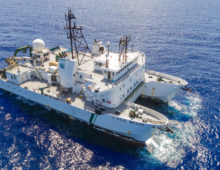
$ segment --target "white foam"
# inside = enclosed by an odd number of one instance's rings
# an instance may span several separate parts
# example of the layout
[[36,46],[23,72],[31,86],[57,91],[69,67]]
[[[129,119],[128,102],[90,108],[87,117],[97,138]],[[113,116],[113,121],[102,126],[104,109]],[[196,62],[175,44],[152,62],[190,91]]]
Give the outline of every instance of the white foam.
[[[197,145],[198,136],[196,136],[197,134],[198,129],[195,125],[192,120],[186,121],[182,121],[184,122],[174,120],[170,120],[169,127],[174,130],[174,134],[169,134],[166,132],[156,129],[153,136],[147,142],[146,140],[147,149],[152,155],[160,161],[167,164],[169,167],[174,168],[180,163],[185,156],[186,155],[185,150],[186,147],[191,149],[193,153],[194,152]],[[186,96],[187,103],[178,103],[177,101],[173,101],[169,102],[169,106],[174,107],[177,111],[178,112],[195,117],[202,106],[201,103],[202,103],[200,97],[197,95],[193,95],[191,96]]]
[[147,142],[147,148],[150,153],[156,158],[162,162],[173,168],[174,168],[180,163],[182,159],[185,155],[184,147],[192,145],[191,141],[187,138],[190,136],[195,136],[191,134],[187,134],[191,131],[191,129],[192,126],[187,125],[187,126],[191,128],[186,129],[184,123],[181,123],[179,128],[174,131],[175,134],[171,137],[167,136],[167,133],[162,131],[158,130],[157,131],[153,137]]
[[186,99],[186,103],[181,104],[176,101],[171,101],[167,104],[170,104],[168,105],[174,108],[180,112],[184,114],[189,115],[194,117],[197,116],[198,110],[200,110],[202,106],[202,101],[199,95],[193,94],[190,96],[186,96],[185,99]]

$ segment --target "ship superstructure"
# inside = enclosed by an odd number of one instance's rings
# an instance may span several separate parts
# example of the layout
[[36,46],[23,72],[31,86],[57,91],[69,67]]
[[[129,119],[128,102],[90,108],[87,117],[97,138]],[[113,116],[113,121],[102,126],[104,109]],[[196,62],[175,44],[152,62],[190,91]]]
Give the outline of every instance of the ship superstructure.
[[[164,74],[152,71],[145,72],[145,53],[129,51],[128,49],[129,37],[124,37],[120,39],[120,52],[110,52],[108,42],[108,49],[102,43],[97,41],[93,44],[91,53],[82,33],[82,27],[76,26],[75,21],[72,26],[70,22],[76,18],[70,11],[66,16],[68,22],[67,27],[69,31],[68,36],[70,39],[71,49],[67,49],[60,47],[50,49],[46,48],[43,40],[37,39],[33,41],[32,46],[19,49],[22,50],[30,49],[31,53],[30,57],[17,57],[15,56],[7,58],[8,67],[0,71],[0,88],[18,95],[63,113],[69,116],[92,125],[96,128],[131,141],[143,143],[151,136],[154,128],[161,127],[167,129],[168,119],[163,115],[151,109],[133,103],[139,96],[150,97],[165,101],[169,101],[178,92],[179,88],[187,84],[187,82],[179,78]],[[76,29],[78,32],[76,37]]]

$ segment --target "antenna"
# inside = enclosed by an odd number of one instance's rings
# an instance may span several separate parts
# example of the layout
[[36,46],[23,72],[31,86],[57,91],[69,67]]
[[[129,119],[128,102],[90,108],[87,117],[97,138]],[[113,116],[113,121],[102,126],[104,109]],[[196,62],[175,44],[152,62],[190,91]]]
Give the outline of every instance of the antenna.
[[124,53],[124,58],[126,61],[126,55],[128,47],[128,43],[129,43],[131,39],[130,36],[123,36],[125,37],[121,37],[119,43],[119,49],[122,56]]
[[[73,54],[73,43],[74,41],[74,46],[75,54],[77,58],[78,62],[78,64],[79,66],[82,62],[84,58],[84,56],[87,56],[92,58],[92,55],[87,43],[82,32],[83,29],[82,26],[77,26],[76,23],[76,17],[72,13],[71,9],[68,9],[68,14],[65,15],[66,25],[65,29],[69,30],[68,31],[67,34],[67,38],[70,39],[71,52],[72,58],[72,59],[75,58]],[[80,59],[79,57],[81,57],[81,61]]]
[[107,44],[108,48],[108,54],[109,54],[110,42],[108,40]]

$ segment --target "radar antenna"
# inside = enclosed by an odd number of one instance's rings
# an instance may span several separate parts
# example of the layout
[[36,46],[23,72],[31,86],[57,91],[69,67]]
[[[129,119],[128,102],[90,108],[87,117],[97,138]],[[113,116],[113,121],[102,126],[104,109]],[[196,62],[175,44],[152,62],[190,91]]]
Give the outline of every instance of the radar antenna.
[[[77,26],[76,23],[76,18],[72,12],[71,9],[68,9],[68,14],[65,14],[66,25],[65,29],[67,29],[67,38],[70,39],[71,53],[72,58],[73,60],[76,56],[77,58],[78,64],[79,66],[82,62],[85,56],[91,57],[92,58],[91,52],[86,41],[82,32],[82,26]],[[74,55],[73,50],[74,48],[75,53],[75,57]],[[73,44],[74,42],[74,46],[73,48]],[[81,57],[81,61],[80,59]]]

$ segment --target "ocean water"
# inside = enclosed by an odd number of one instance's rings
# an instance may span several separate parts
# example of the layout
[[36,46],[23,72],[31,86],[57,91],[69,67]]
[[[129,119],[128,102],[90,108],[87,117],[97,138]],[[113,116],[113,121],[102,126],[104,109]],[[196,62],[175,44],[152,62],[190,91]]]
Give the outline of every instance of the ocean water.
[[123,35],[130,35],[135,49],[146,53],[146,68],[178,76],[188,81],[192,92],[180,92],[173,100],[166,104],[138,99],[138,101],[166,115],[170,120],[170,126],[174,131],[173,135],[156,130],[147,147],[136,147],[105,134],[98,132],[79,122],[67,119],[41,106],[1,90],[0,97],[0,165],[1,169],[56,169],[60,168],[67,169],[170,169],[220,169],[220,144],[219,139],[220,121],[220,22],[220,0],[138,0],[134,1],[126,0],[117,1],[113,0],[77,0],[34,0],[30,1],[26,0],[0,0],[0,68],[5,66],[5,58],[12,55],[16,48],[29,44],[36,38],[42,38],[48,47],[60,46],[69,47],[69,42],[66,38],[64,15],[70,6],[77,17],[79,24],[84,25],[84,34],[89,44],[93,43],[94,39],[102,40],[105,45],[107,41],[111,41],[111,50],[117,49],[119,38]]

